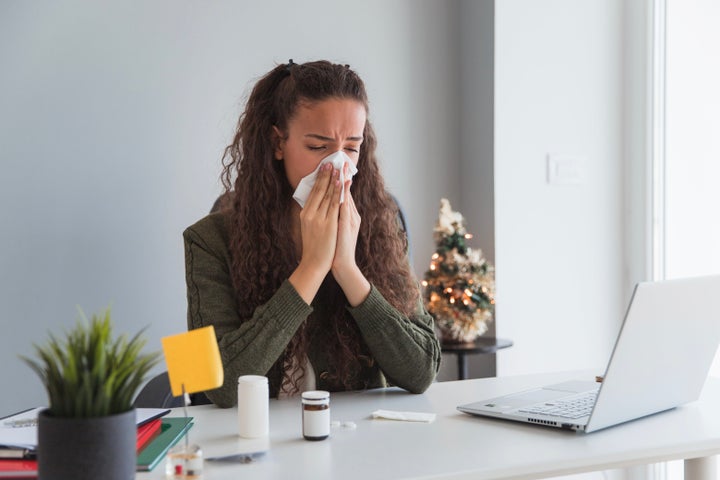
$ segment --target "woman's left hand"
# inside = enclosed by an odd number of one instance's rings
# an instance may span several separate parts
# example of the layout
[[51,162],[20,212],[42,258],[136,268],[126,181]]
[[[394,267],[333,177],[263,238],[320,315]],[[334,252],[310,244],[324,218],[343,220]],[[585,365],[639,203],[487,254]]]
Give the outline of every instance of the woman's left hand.
[[[332,268],[334,272],[340,270],[346,271],[356,267],[355,253],[361,220],[350,191],[352,180],[346,180],[343,186],[344,190],[344,201],[340,206],[337,241],[335,255],[333,261]],[[347,163],[343,167],[347,172]]]
[[[357,210],[350,190],[351,180],[347,180],[343,186],[344,190],[344,201],[340,206],[338,225],[338,231],[335,254],[331,271],[335,279],[344,292],[349,303],[353,307],[357,306],[365,300],[370,293],[371,287],[368,281],[358,267],[356,261],[356,247],[361,222],[361,218]],[[343,168],[347,168],[347,164]]]

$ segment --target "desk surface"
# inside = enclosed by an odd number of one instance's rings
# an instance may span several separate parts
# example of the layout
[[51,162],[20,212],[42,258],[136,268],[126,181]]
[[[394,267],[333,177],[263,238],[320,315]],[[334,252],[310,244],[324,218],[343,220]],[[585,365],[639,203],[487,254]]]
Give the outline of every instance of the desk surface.
[[[352,421],[358,425],[356,430],[333,428],[329,439],[312,443],[301,438],[300,399],[270,400],[269,450],[262,458],[250,464],[205,464],[205,480],[246,478],[261,479],[365,479],[404,478],[507,479],[538,478],[676,459],[700,457],[720,453],[720,379],[710,378],[699,401],[666,412],[590,434],[584,434],[549,428],[470,416],[456,411],[457,405],[568,379],[594,379],[594,372],[567,372],[554,374],[492,378],[436,383],[423,395],[415,395],[396,389],[336,394],[331,396],[331,413],[333,420]],[[202,446],[206,456],[226,454],[235,449],[252,450],[259,442],[237,438],[236,409],[223,410],[212,406],[200,406],[189,409],[196,422],[190,433],[190,440]],[[427,424],[372,420],[369,415],[376,409],[434,412],[438,415],[434,423]],[[137,479],[164,478],[164,466],[160,465],[153,472],[138,474]],[[172,415],[182,415],[182,410],[175,409]]]

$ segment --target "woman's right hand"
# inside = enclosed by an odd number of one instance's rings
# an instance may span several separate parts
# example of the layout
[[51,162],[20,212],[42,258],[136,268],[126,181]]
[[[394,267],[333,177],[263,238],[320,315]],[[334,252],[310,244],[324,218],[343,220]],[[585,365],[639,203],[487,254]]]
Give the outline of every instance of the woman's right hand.
[[302,243],[302,254],[300,264],[289,280],[306,302],[310,304],[326,275],[331,269],[337,242],[340,201],[340,195],[342,187],[339,180],[339,172],[330,164],[325,164],[319,171],[316,181],[300,214],[300,219]]

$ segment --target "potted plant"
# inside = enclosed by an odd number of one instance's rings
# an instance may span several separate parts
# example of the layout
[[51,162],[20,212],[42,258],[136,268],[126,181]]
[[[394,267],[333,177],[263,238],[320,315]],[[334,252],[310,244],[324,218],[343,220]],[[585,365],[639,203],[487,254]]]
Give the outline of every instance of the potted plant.
[[90,323],[80,311],[81,318],[76,327],[60,339],[52,335],[45,346],[34,345],[38,359],[22,358],[41,378],[49,398],[49,408],[41,411],[38,420],[38,475],[44,479],[117,479],[127,480],[135,478],[136,452],[136,415],[132,403],[136,392],[160,357],[160,353],[140,354],[145,342],[140,332],[128,340],[125,334],[113,340],[109,307],[102,317],[93,314]]

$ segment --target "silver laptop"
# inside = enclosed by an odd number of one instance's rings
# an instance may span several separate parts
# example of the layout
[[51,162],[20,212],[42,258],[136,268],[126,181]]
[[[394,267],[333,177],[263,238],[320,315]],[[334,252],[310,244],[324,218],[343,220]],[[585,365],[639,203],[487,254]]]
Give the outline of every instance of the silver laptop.
[[636,286],[602,382],[571,381],[459,406],[458,410],[466,413],[586,432],[591,432],[673,408],[698,399],[720,342],[720,276],[702,277],[640,283]]

